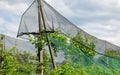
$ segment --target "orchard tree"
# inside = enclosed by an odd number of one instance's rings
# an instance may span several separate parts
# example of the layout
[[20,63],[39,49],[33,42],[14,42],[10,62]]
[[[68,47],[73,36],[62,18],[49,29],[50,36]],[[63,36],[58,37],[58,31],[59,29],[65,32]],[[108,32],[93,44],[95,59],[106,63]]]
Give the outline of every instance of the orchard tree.
[[83,36],[82,34],[78,32],[78,33],[75,37],[71,38],[68,37],[63,34],[58,34],[58,32],[51,34],[50,36],[52,44],[55,48],[58,48],[55,50],[59,51],[57,50],[61,50],[63,51],[65,55],[65,59],[70,60],[69,63],[70,61],[75,62],[80,62],[86,64],[84,65],[88,65],[92,64],[92,60],[96,53],[95,52],[95,45],[93,39],[87,38],[88,37],[83,37]]

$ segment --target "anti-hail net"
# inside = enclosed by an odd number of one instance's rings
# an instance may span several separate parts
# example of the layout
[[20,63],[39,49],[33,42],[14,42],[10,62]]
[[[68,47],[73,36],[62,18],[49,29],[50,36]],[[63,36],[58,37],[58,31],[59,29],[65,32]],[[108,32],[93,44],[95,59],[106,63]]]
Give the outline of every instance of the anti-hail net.
[[[46,27],[48,29],[45,31],[58,31],[58,36],[59,34],[59,33],[66,37],[74,42],[73,44],[67,43],[65,43],[61,41],[57,40],[54,38],[49,38],[51,42],[55,45],[56,49],[61,50],[60,52],[66,53],[67,50],[73,50],[74,48],[74,51],[67,54],[66,55],[63,59],[67,59],[71,58],[72,60],[72,62],[78,62],[84,65],[88,65],[92,63],[92,65],[98,65],[102,67],[102,68],[106,67],[107,68],[114,68],[119,69],[120,67],[119,62],[120,64],[120,47],[119,47],[108,42],[107,41],[101,40],[91,35],[79,28],[73,24],[60,14],[52,7],[47,3],[45,1],[41,0],[42,2],[43,15],[44,15]],[[30,34],[39,34],[39,25],[37,24],[41,21],[38,22],[38,6],[37,0],[35,0],[31,5],[25,12],[22,16],[22,17],[19,29],[17,36],[20,37],[24,38],[28,38],[27,35]],[[85,54],[84,48],[82,51],[82,48],[78,48],[74,47],[76,45],[74,44],[79,44],[79,47],[83,47],[88,49],[90,51],[94,53],[95,51],[95,55],[93,57],[86,53]],[[41,23],[41,32],[42,30],[44,31],[43,23]],[[39,16],[40,18],[40,20],[42,20],[42,16]],[[83,38],[84,40],[82,41],[79,39]],[[88,41],[88,42],[86,45],[86,41]],[[88,39],[90,40],[85,40]],[[65,45],[68,44],[67,46]],[[77,51],[79,52],[74,52]],[[94,59],[91,59],[92,58]],[[57,60],[56,61],[57,63]]]
[[[60,32],[61,33],[65,34],[67,36],[72,39],[74,37],[79,35],[80,34],[83,38],[87,38],[93,40],[94,40],[95,46],[96,44],[95,51],[101,54],[105,54],[106,51],[114,51],[119,57],[120,51],[120,47],[119,47],[108,42],[103,40],[101,40],[91,35],[79,28],[73,24],[60,14],[57,11],[44,1],[42,0],[42,4],[43,14],[44,14],[45,20],[47,31],[56,31],[56,30]],[[39,34],[38,16],[38,5],[37,0],[35,0],[31,5],[25,12],[22,16],[22,17],[19,29],[17,36],[27,38],[27,36],[26,35],[31,33],[32,34]],[[82,44],[80,43],[84,44],[84,42],[79,42],[79,38],[77,41],[77,39],[73,39],[80,44]],[[107,56],[115,57],[115,56],[111,54]],[[88,45],[84,45],[88,47],[90,46]],[[43,27],[43,25],[40,26]],[[41,19],[41,16],[40,17]]]
[[[53,37],[49,37],[49,38],[54,46],[55,46],[55,50],[56,49],[61,53],[61,60],[64,62],[69,62],[73,67],[75,63],[81,64],[80,65],[83,69],[84,67],[84,70],[88,71],[89,67],[93,67],[94,70],[96,67],[97,67],[103,71],[105,70],[108,71],[106,70],[111,70],[115,69],[113,70],[118,70],[119,73],[120,65],[120,59],[110,57],[103,55],[100,54],[93,51],[93,54],[91,50],[90,52],[92,53],[84,52],[84,46],[81,46],[81,48],[77,46],[76,45],[75,43],[71,42],[71,43],[67,41],[67,42],[57,39]],[[89,71],[88,74],[91,75],[93,74]],[[95,70],[96,73],[98,70]],[[63,58],[65,59],[62,60],[62,58]],[[59,58],[58,61],[59,63]],[[111,72],[110,75],[112,74]]]

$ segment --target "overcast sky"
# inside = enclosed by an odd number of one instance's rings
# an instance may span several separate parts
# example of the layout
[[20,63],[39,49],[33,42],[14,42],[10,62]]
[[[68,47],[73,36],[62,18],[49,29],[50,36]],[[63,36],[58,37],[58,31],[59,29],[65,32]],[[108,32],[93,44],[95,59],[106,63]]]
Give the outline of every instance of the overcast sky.
[[[47,2],[52,6],[59,12],[68,19],[74,24],[76,25],[87,32],[101,39],[106,40],[112,43],[120,46],[120,11],[120,0],[73,0],[44,0]],[[21,17],[21,16],[24,12],[29,6],[32,2],[34,0],[0,0],[0,33],[15,37],[17,34],[18,29]]]

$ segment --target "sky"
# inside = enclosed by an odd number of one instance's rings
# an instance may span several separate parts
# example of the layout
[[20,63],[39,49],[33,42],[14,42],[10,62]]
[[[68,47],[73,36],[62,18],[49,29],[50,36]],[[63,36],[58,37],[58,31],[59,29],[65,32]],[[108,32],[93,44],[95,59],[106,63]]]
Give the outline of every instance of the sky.
[[[80,28],[92,35],[104,40],[106,40],[110,42],[119,46],[120,46],[120,34],[119,36],[120,30],[120,0],[73,0],[44,0],[48,3],[53,7],[61,14],[69,20],[74,24],[78,26]],[[32,2],[34,0],[0,0],[0,33],[8,35],[14,37],[16,37],[18,29],[20,23],[21,17],[24,12],[29,6]]]

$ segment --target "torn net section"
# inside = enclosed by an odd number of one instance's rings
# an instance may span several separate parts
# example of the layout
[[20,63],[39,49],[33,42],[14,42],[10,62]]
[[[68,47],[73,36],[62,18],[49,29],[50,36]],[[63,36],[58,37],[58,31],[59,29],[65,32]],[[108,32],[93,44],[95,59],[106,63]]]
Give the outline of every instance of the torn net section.
[[[95,49],[94,50],[98,53],[113,57],[118,58],[120,57],[120,47],[119,47],[108,42],[103,40],[101,40],[91,35],[79,28],[73,24],[60,14],[52,7],[44,1],[42,0],[42,4],[43,14],[45,18],[45,21],[47,29],[46,31],[59,31],[59,32],[64,34],[70,38],[71,39],[79,35],[79,34],[84,38],[91,39],[93,40],[95,45]],[[21,21],[19,29],[17,36],[21,37],[28,38],[27,35],[28,34],[39,34],[38,16],[38,5],[37,0],[35,0],[31,5],[26,11],[23,15]],[[88,47],[90,46],[86,44],[83,43],[85,42],[80,42],[79,39],[73,39],[80,44],[84,44],[87,48]],[[40,20],[41,24],[41,28],[43,28],[43,29],[40,30],[42,31],[44,30],[43,25],[41,21]],[[41,20],[41,16],[39,16]],[[92,48],[91,50],[93,50]],[[107,55],[106,53],[107,51]]]

